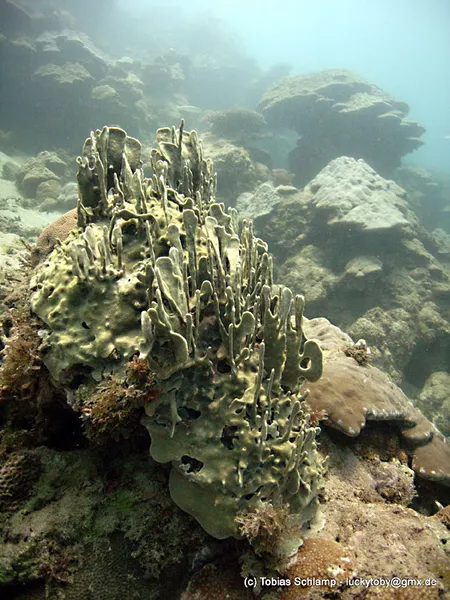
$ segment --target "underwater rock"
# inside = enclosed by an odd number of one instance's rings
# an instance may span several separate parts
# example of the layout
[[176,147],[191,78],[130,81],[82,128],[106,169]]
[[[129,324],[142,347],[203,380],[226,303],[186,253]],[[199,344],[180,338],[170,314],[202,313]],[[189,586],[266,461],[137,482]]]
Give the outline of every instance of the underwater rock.
[[160,463],[171,462],[170,493],[176,503],[199,521],[206,531],[217,538],[239,536],[236,518],[241,511],[250,512],[265,506],[289,505],[290,517],[299,526],[284,546],[286,553],[295,548],[302,530],[315,521],[322,481],[323,462],[316,451],[316,428],[308,425],[301,390],[302,382],[319,378],[321,373],[321,352],[315,341],[303,339],[302,328],[303,299],[284,287],[273,285],[271,263],[265,243],[254,236],[250,224],[238,225],[236,212],[215,202],[212,164],[205,160],[196,133],[166,128],[157,131],[158,148],[151,151],[152,178],[146,179],[141,168],[140,144],[120,129],[106,127],[87,138],[79,164],[78,228],[38,266],[31,282],[31,309],[47,325],[42,347],[43,361],[55,380],[66,386],[78,381],[92,387],[110,375],[120,375],[136,353],[147,361],[160,395],[146,403],[145,425],[151,435],[151,456]]
[[365,231],[384,232],[391,229],[397,233],[399,229],[408,225],[406,214],[405,191],[393,182],[388,181],[381,177],[366,163],[362,160],[341,156],[328,164],[305,188],[305,193],[312,193],[311,209],[319,219],[324,220],[330,228],[347,227],[357,231]]
[[249,153],[245,148],[232,144],[231,142],[219,139],[207,134],[203,137],[204,153],[214,164],[215,171],[217,174],[217,194],[220,199],[224,199],[229,204],[234,204],[237,198],[241,193],[250,192],[254,189],[260,179],[256,166]]
[[407,382],[420,389],[431,372],[448,368],[444,358],[450,350],[450,324],[447,307],[450,294],[450,271],[437,239],[425,230],[409,207],[408,194],[394,182],[381,177],[363,161],[347,157],[341,157],[332,161],[302,190],[287,196],[281,196],[281,201],[268,214],[255,217],[255,231],[267,241],[274,255],[275,272],[288,286],[305,294],[312,315],[326,314],[331,320],[347,330],[356,339],[364,338],[372,349],[373,361],[398,384]]
[[39,186],[45,183],[51,186],[55,184],[49,182],[60,182],[61,178],[67,174],[68,166],[55,152],[42,151],[36,157],[28,159],[20,168],[16,175],[16,183],[19,190],[27,197],[32,198],[36,197]]
[[67,62],[62,66],[50,63],[38,68],[33,75],[33,79],[47,92],[52,89],[57,93],[74,94],[80,93],[84,96],[87,90],[92,86],[94,79],[86,69],[81,64]]
[[68,182],[62,189],[56,200],[55,206],[61,210],[70,210],[76,207],[78,199],[78,188],[75,182]]
[[377,257],[371,256],[359,256],[352,259],[346,264],[343,278],[348,286],[354,289],[367,291],[377,283],[383,272],[383,264]]
[[260,185],[252,192],[246,192],[238,196],[236,203],[236,209],[241,217],[254,219],[256,217],[270,213],[275,206],[282,200],[271,182],[265,182]]
[[265,120],[261,113],[243,108],[235,108],[227,110],[207,112],[205,119],[210,125],[211,132],[218,137],[228,139],[238,144],[247,143],[261,136],[263,128],[266,124]]
[[185,80],[185,75],[181,66],[177,63],[173,64],[169,64],[163,61],[160,62],[156,61],[155,62],[144,66],[142,74],[142,79],[148,91],[157,98],[161,99],[165,96],[177,93],[182,93]]
[[41,182],[38,186],[36,192],[36,198],[37,202],[41,205],[47,200],[54,200],[58,197],[61,192],[62,188],[60,181],[54,179],[50,179]]
[[109,66],[109,61],[95,45],[89,37],[83,33],[65,29],[65,30],[54,32],[47,31],[39,36],[35,42],[39,60],[42,64],[55,63],[61,66],[67,63],[77,63],[83,66],[94,79],[99,79],[106,74]]
[[51,211],[58,212],[66,212],[77,206],[78,196],[78,188],[76,182],[68,182],[63,187],[60,182],[52,180],[48,182],[44,182],[39,186],[36,194],[37,208],[41,211],[47,212]]
[[[322,250],[312,245],[306,245],[301,251],[285,261],[278,271],[278,275],[288,286],[298,290],[299,286],[304,285],[307,290],[308,301],[313,305],[319,305],[325,303],[328,296],[335,286],[338,279],[331,269],[327,267],[326,255]],[[300,234],[297,238],[293,238],[291,243],[299,241]],[[284,252],[289,253],[288,246]]]
[[277,193],[283,195],[288,195],[295,194],[298,192],[298,188],[294,186],[290,185],[278,185],[276,188]]
[[15,181],[21,168],[19,164],[14,161],[8,160],[3,163],[2,168],[2,178],[11,181]]
[[18,188],[23,192],[26,197],[35,197],[39,186],[42,183],[51,180],[59,181],[60,178],[43,164],[41,163],[36,163],[30,167],[22,179],[20,179],[20,173],[17,182]]
[[23,5],[19,0],[5,0],[2,3],[2,17],[0,26],[0,30],[6,34],[13,32],[22,36],[33,35],[38,27],[43,25],[43,15],[36,14],[30,6]]
[[425,129],[405,116],[410,112],[407,104],[396,100],[387,93],[350,71],[342,69],[331,69],[304,75],[286,77],[275,83],[262,97],[259,107],[270,126],[293,128],[300,135],[296,148],[290,152],[290,169],[296,173],[296,183],[300,186],[305,185],[327,164],[333,159],[343,155],[364,160],[374,169],[384,175],[392,176],[393,169],[399,165],[402,156],[420,147],[424,143],[419,139]]

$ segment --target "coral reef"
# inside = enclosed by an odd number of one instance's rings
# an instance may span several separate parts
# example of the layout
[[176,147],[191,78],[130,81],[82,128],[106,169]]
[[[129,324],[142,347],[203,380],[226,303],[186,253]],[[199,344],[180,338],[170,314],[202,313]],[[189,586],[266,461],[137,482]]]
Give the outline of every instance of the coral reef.
[[256,139],[262,135],[262,130],[266,124],[263,116],[258,112],[240,108],[219,111],[214,111],[207,114],[205,118],[210,125],[212,133],[217,136],[230,140],[238,144],[247,143],[252,140]]
[[[84,450],[63,452],[41,447],[33,450],[32,455],[40,466],[26,484],[28,488],[18,488],[19,480],[14,480],[14,490],[2,473],[12,469],[15,458],[11,456],[0,473],[2,494],[7,483],[9,494],[13,492],[25,509],[13,513],[8,521],[2,520],[0,527],[9,534],[0,547],[0,587],[3,597],[30,597],[33,590],[39,590],[38,599],[62,597],[66,600],[78,600],[92,598],[115,600],[125,597],[156,599],[166,597],[177,597],[182,571],[185,567],[187,553],[192,551],[204,541],[204,534],[191,518],[175,507],[168,494],[166,478],[145,453],[123,454],[119,459],[111,457],[111,446],[105,456]],[[158,579],[163,572],[171,573],[171,577]],[[26,467],[30,473],[33,462],[27,460]]]
[[324,167],[332,160],[340,156],[346,156],[363,159],[380,174],[391,176],[393,171],[399,164],[402,156],[420,147],[424,143],[419,139],[425,129],[407,117],[409,110],[408,104],[396,100],[381,89],[348,70],[336,69],[296,76],[286,77],[275,83],[264,95],[258,105],[269,125],[294,129],[300,135],[296,148],[290,152],[290,168],[296,175],[296,183],[302,186],[309,182]]
[[428,376],[435,371],[448,371],[448,362],[445,358],[450,350],[450,315],[448,305],[450,289],[450,270],[447,255],[441,253],[434,237],[421,226],[409,203],[409,195],[393,181],[382,178],[363,161],[341,156],[329,164],[301,191],[287,195],[277,194],[280,199],[269,208],[266,195],[255,192],[251,200],[251,212],[256,232],[267,240],[273,253],[276,276],[288,286],[305,294],[311,315],[324,315],[350,333],[354,340],[364,339],[371,350],[371,362],[388,374],[396,384],[408,386],[408,393],[417,398]]
[[163,463],[171,462],[170,489],[172,498],[216,538],[239,536],[235,515],[266,506],[289,505],[290,519],[300,525],[294,539],[285,541],[284,552],[295,550],[302,528],[314,521],[321,485],[322,460],[316,451],[316,427],[309,427],[300,388],[304,380],[315,380],[321,375],[321,352],[315,341],[305,340],[301,330],[303,298],[272,282],[271,262],[264,242],[254,237],[250,224],[238,225],[235,211],[228,213],[213,199],[214,179],[210,162],[205,161],[195,132],[161,128],[156,135],[160,146],[151,153],[152,178],[146,180],[140,167],[140,144],[119,128],[104,128],[87,138],[79,164],[78,180],[80,192],[78,215],[79,230],[58,246],[37,268],[31,282],[31,308],[47,326],[42,349],[43,361],[55,380],[66,387],[103,381],[111,375],[121,377],[135,353],[148,361],[159,395],[145,404],[145,424],[150,433],[152,458]]
[[[34,158],[30,158],[21,166],[16,175],[16,183],[19,190],[27,197],[36,197],[39,193],[41,197],[44,196],[44,183],[48,186],[52,185],[54,187],[67,172],[67,165],[55,152],[42,151]],[[60,186],[56,193],[57,196],[62,188]]]
[[[297,555],[297,562],[277,573],[258,563],[241,542],[212,541],[191,518],[176,507],[170,498],[168,469],[155,463],[147,454],[148,439],[135,444],[146,430],[135,421],[129,438],[94,439],[96,445],[79,450],[80,440],[75,440],[69,452],[34,444],[29,449],[30,439],[26,431],[2,424],[0,431],[0,458],[4,466],[0,472],[3,514],[0,523],[3,542],[0,546],[0,593],[15,600],[40,600],[57,597],[73,600],[95,596],[100,599],[117,600],[132,595],[161,600],[168,597],[201,600],[256,597],[243,583],[243,575],[257,577],[263,600],[274,600],[280,597],[334,597],[347,600],[386,590],[345,582],[345,576],[434,579],[436,583],[426,588],[431,597],[445,597],[450,537],[444,509],[431,518],[406,507],[415,493],[410,472],[393,443],[391,430],[386,438],[379,436],[377,447],[366,437],[367,427],[357,438],[359,448],[348,443],[350,438],[335,440],[323,430],[321,453],[330,456],[325,488],[321,495],[321,509],[327,524],[320,534],[306,539]],[[256,549],[264,554],[286,524],[283,508],[277,511],[266,508],[243,515],[248,537],[261,543]],[[304,318],[304,329],[312,328],[326,354],[351,344],[349,336],[323,319],[308,321]],[[335,576],[340,582],[331,589],[293,584],[279,588],[277,581],[297,576],[303,579]],[[135,358],[128,366],[128,384],[145,387],[149,373],[147,360]],[[53,410],[47,414],[47,420],[59,422]],[[439,488],[431,487],[433,503]],[[104,380],[98,389],[99,393],[108,381]],[[80,397],[80,408],[88,406]],[[407,593],[416,592],[408,585]]]
[[[4,129],[4,141],[14,132],[11,142],[16,148],[35,152],[61,144],[72,152],[77,152],[76,137],[71,134],[77,128],[89,130],[93,123],[119,124],[147,143],[152,143],[152,134],[159,123],[185,118],[191,128],[200,125],[199,113],[205,110],[213,111],[234,106],[253,106],[255,102],[247,98],[254,84],[263,89],[285,69],[279,67],[266,74],[262,73],[254,60],[248,58],[235,39],[230,43],[229,35],[222,21],[191,15],[186,20],[179,14],[170,16],[157,7],[149,7],[146,18],[139,19],[116,4],[109,5],[103,0],[91,5],[87,1],[56,3],[50,0],[31,3],[20,0],[3,0],[0,44],[3,62],[12,68],[4,69],[2,84],[5,100],[0,117],[0,130]],[[197,42],[201,39],[209,38],[210,48]],[[147,24],[151,20],[153,33],[148,35]]]
[[269,175],[269,169],[257,161],[253,160],[248,149],[241,145],[237,145],[228,140],[210,134],[203,135],[204,154],[213,162],[217,178],[217,197],[228,205],[234,205],[238,196],[242,194],[254,189],[257,184],[268,179]]
[[[271,600],[302,598],[333,598],[347,600],[364,598],[369,594],[376,597],[390,588],[376,585],[375,579],[400,577],[405,597],[421,598],[418,587],[412,585],[412,577],[431,582],[422,586],[429,598],[445,598],[448,588],[449,533],[445,525],[445,508],[431,518],[405,506],[411,496],[411,477],[397,460],[362,458],[349,444],[334,440],[324,432],[322,436],[322,452],[329,454],[329,467],[322,507],[326,522],[324,530],[318,535],[306,538],[292,563],[279,573],[259,571],[253,563],[248,564],[245,557],[241,557],[241,572],[249,575],[256,591],[255,597]],[[229,594],[230,598],[239,598],[239,565],[227,555],[213,561],[192,576],[183,600],[221,600]],[[406,494],[401,498],[385,497],[388,481],[393,483],[392,491],[403,490]],[[329,334],[323,338],[330,344],[336,343],[339,335]],[[254,596],[240,583],[242,598]],[[379,448],[380,454],[385,451],[385,446]]]

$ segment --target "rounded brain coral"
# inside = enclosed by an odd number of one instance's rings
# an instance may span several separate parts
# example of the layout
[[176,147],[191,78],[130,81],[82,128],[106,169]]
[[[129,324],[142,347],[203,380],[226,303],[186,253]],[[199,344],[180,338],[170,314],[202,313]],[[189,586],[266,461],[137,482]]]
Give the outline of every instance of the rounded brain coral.
[[354,575],[354,563],[352,555],[340,544],[332,540],[322,539],[306,539],[298,551],[295,563],[287,569],[285,575],[293,584],[283,589],[277,596],[277,600],[295,600],[306,597],[311,590],[321,590],[324,594],[336,591],[336,587],[324,586],[306,586],[294,585],[295,579],[336,579],[338,585]]

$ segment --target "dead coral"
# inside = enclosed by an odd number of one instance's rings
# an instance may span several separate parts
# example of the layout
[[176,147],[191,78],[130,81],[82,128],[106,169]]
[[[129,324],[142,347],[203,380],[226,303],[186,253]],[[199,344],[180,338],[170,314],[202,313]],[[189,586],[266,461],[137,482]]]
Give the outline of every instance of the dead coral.
[[389,503],[399,504],[406,506],[410,505],[416,495],[414,484],[414,472],[406,465],[401,465],[398,460],[394,459],[388,462],[377,460],[368,463],[368,468],[372,475],[377,493]]

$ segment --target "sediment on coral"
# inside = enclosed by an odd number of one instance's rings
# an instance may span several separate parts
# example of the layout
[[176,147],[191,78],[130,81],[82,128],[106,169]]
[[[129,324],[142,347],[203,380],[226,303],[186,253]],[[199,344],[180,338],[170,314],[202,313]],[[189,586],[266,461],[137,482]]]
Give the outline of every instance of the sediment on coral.
[[[140,144],[119,128],[107,127],[92,133],[85,143],[78,170],[79,198],[77,213],[79,227],[38,266],[31,282],[31,307],[46,325],[41,358],[58,384],[75,388],[81,385],[98,386],[91,397],[101,405],[101,395],[116,377],[123,377],[129,362],[138,350],[140,360],[146,360],[159,394],[145,403],[145,424],[151,436],[151,456],[160,463],[171,462],[170,492],[174,502],[197,519],[206,531],[217,538],[240,535],[235,517],[242,510],[250,512],[266,506],[289,506],[290,517],[299,524],[293,540],[287,540],[282,551],[295,551],[303,530],[315,521],[322,482],[323,463],[316,448],[317,427],[310,426],[301,387],[304,381],[319,379],[322,368],[321,348],[312,340],[306,340],[302,330],[303,297],[273,283],[272,262],[265,243],[254,236],[251,223],[238,221],[237,214],[214,200],[215,180],[212,164],[205,159],[196,132],[183,131],[183,122],[179,130],[164,128],[157,131],[158,146],[151,154],[152,177],[145,178],[141,167]],[[81,413],[89,411],[89,399],[81,407]]]

